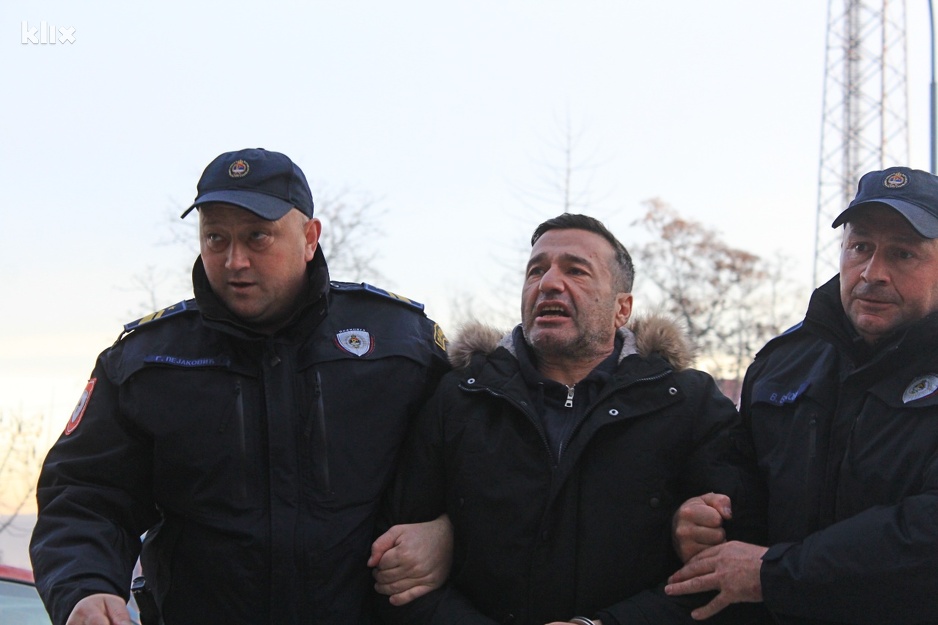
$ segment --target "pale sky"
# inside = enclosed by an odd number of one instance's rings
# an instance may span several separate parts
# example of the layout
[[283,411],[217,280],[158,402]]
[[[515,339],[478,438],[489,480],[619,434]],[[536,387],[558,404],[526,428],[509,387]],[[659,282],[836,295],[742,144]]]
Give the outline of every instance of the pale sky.
[[[170,2],[4,0],[0,5],[0,72],[5,93],[0,128],[0,184],[4,197],[0,251],[6,293],[0,319],[0,409],[45,419],[52,433],[60,431],[85,385],[97,354],[117,338],[122,324],[144,313],[131,283],[150,266],[175,277],[193,259],[179,248],[161,245],[169,236],[169,218],[191,202],[201,169],[220,152],[258,146],[287,153],[304,169],[314,190],[347,188],[377,199],[383,236],[375,239],[386,288],[426,304],[428,313],[448,329],[452,301],[494,299],[502,284],[504,258],[516,258],[536,224],[560,212],[560,205],[533,200],[562,157],[554,146],[567,118],[579,137],[580,182],[589,181],[590,208],[628,245],[642,235],[630,224],[643,213],[642,202],[658,196],[683,215],[719,230],[730,244],[767,257],[780,250],[793,259],[791,274],[810,288],[816,205],[827,3],[823,0],[660,0],[573,0]],[[927,170],[929,52],[926,1],[908,3],[911,166]],[[69,29],[75,43],[21,43],[24,28],[40,28],[42,22]],[[172,281],[160,285],[161,307],[192,296],[187,285]]]

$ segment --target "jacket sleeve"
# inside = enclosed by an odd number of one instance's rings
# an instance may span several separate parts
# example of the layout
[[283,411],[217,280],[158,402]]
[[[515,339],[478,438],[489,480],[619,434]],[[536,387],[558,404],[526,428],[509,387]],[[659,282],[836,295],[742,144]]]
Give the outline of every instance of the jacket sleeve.
[[[396,524],[430,521],[446,511],[445,458],[443,452],[444,433],[443,412],[445,389],[450,378],[445,377],[439,389],[422,410],[409,437],[406,449],[384,504],[378,526],[379,534]],[[441,588],[430,592],[406,605],[397,607],[391,605],[386,596],[377,594],[376,606],[382,622],[392,625],[408,625],[458,623],[462,625],[496,625],[493,621],[477,610],[467,598],[448,583]]]
[[[734,517],[726,526],[728,539],[765,544],[765,491],[756,466],[752,448],[733,403],[722,393],[708,374],[697,371],[687,371],[682,374],[682,385],[688,392],[688,409],[692,423],[693,450],[681,468],[679,505],[691,497],[710,492],[717,492],[731,496]],[[663,593],[663,579],[660,587],[644,591],[600,612],[598,616],[604,624],[634,625],[686,624],[699,623],[690,617],[690,611],[709,602],[715,593],[704,593],[674,598]],[[762,605],[736,603],[706,621],[713,625],[741,625],[767,622],[767,615]]]
[[696,496],[709,492],[721,493],[730,496],[733,516],[725,525],[728,540],[735,540],[764,545],[767,539],[767,487],[757,465],[752,438],[735,406],[720,390],[710,375],[700,372],[691,372],[703,378],[704,387],[697,413],[695,437],[697,447],[684,470],[685,495]]
[[938,621],[938,474],[938,458],[933,463],[921,492],[892,506],[872,508],[814,533],[798,543],[774,544],[763,558],[761,576],[764,602],[773,613],[865,625],[887,623],[898,625]]
[[[700,625],[701,621],[694,620],[689,614],[692,610],[709,602],[716,593],[704,593],[679,597],[671,597],[664,594],[663,584],[658,588],[641,592],[625,601],[600,611],[595,617],[607,625]],[[704,622],[708,625],[764,625],[770,622],[767,612],[761,604],[733,604]]]
[[76,603],[85,596],[98,593],[109,593],[127,598],[134,564],[140,550],[140,537],[159,517],[150,497],[150,449],[141,435],[133,430],[120,414],[118,388],[106,374],[106,353],[99,358],[85,393],[70,421],[73,431],[61,436],[45,458],[37,487],[38,517],[31,541],[30,553],[38,590],[55,624],[64,624]]
[[378,612],[382,623],[389,625],[417,625],[421,624],[444,625],[498,625],[498,622],[486,617],[462,594],[448,583],[442,588],[432,591],[404,606],[392,607],[385,596],[380,596]]
[[[916,495],[905,498],[894,505],[871,508],[811,534],[801,541],[773,544],[763,558],[761,580],[764,603],[780,623],[814,619],[861,625],[887,623],[898,625],[938,621],[938,470],[938,454],[923,475],[921,487]],[[747,375],[741,403],[744,421],[750,420],[752,380],[758,377],[760,360],[756,359]]]

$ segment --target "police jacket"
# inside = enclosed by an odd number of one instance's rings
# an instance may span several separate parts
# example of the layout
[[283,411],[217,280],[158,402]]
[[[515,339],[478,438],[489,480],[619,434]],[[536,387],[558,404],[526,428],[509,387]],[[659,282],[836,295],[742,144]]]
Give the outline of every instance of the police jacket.
[[921,624],[938,622],[938,348],[938,316],[933,315],[909,326],[872,348],[860,340],[842,310],[838,277],[814,291],[804,322],[764,346],[747,373],[742,396],[742,413],[751,430],[757,454],[769,491],[769,550],[764,557],[761,574],[764,602],[781,623]]
[[519,372],[520,327],[502,338],[493,331],[474,326],[450,345],[451,360],[460,368],[447,375],[419,418],[418,427],[391,492],[386,524],[427,521],[446,511],[454,527],[454,560],[449,585],[399,609],[390,607],[385,596],[376,598],[388,622],[539,625],[579,615],[602,619],[604,625],[690,623],[689,609],[653,590],[680,566],[670,538],[672,514],[689,497],[716,490],[734,496],[735,528],[758,529],[757,517],[749,516],[743,481],[747,476],[732,465],[735,453],[727,433],[737,420],[736,409],[707,374],[686,368],[691,356],[683,335],[665,320],[648,320],[620,333],[623,344],[615,370],[573,427],[566,449],[556,462],[537,411],[537,390],[530,389]]
[[309,291],[290,324],[271,336],[258,335],[239,323],[212,293],[199,260],[193,272],[196,298],[130,325],[128,334],[100,355],[85,393],[62,436],[47,455],[38,486],[39,515],[30,549],[38,587],[56,625],[63,625],[74,605],[86,595],[103,592],[127,596],[141,535],[148,531],[142,554],[143,569],[167,625],[365,623],[373,581],[367,566],[378,501],[389,483],[404,436],[413,418],[447,367],[444,336],[417,305],[369,286],[329,282],[325,261],[318,250],[308,267]]

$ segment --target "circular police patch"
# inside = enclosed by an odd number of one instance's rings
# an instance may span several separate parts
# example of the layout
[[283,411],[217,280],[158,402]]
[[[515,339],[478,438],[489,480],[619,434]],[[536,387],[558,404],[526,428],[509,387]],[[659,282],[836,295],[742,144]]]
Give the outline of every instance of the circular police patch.
[[928,374],[919,377],[913,380],[904,392],[902,398],[903,403],[907,403],[932,395],[938,388],[938,375],[932,374]]
[[900,172],[895,172],[886,178],[883,183],[884,187],[892,189],[896,189],[901,188],[907,185],[909,181],[908,177],[904,174]]
[[233,178],[240,178],[245,176],[248,174],[250,167],[246,161],[240,159],[230,164],[228,171],[229,176]]

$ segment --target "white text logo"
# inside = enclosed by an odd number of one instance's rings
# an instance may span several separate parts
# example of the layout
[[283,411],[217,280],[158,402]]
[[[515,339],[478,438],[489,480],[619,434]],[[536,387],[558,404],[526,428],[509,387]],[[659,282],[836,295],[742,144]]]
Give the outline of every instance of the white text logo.
[[74,43],[76,29],[70,26],[60,27],[41,21],[39,27],[30,27],[27,21],[21,21],[21,44],[39,44]]

